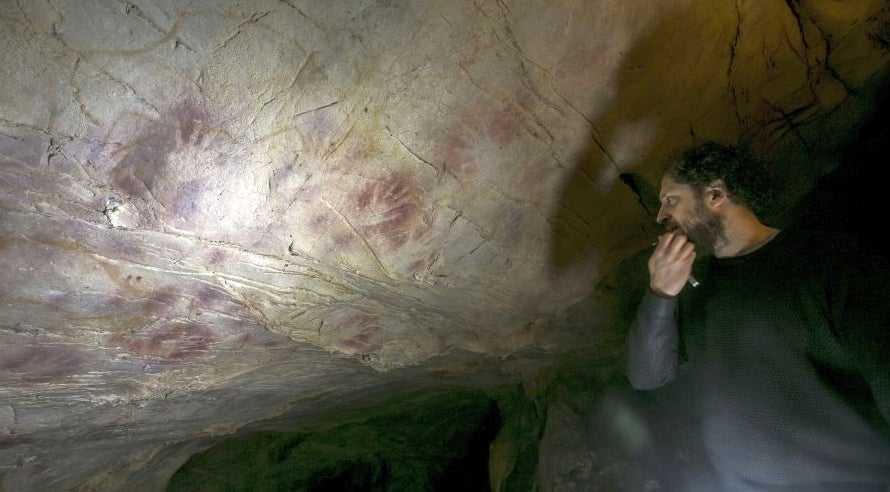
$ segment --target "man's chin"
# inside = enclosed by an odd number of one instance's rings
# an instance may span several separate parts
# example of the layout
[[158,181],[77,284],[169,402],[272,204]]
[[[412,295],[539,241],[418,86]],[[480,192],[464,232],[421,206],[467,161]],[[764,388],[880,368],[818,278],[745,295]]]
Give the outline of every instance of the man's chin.
[[688,237],[688,242],[692,243],[695,247],[696,258],[700,258],[709,257],[714,255],[714,250],[713,243],[706,240],[700,239],[702,238]]

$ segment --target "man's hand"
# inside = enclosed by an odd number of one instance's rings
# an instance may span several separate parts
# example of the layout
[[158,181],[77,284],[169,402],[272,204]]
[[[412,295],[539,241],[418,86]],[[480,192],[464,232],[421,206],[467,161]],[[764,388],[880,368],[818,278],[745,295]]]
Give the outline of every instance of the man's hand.
[[679,294],[690,276],[695,254],[694,244],[688,241],[687,237],[680,232],[670,232],[660,236],[653,253],[648,262],[648,267],[650,275],[650,289],[656,294],[663,297],[673,297]]

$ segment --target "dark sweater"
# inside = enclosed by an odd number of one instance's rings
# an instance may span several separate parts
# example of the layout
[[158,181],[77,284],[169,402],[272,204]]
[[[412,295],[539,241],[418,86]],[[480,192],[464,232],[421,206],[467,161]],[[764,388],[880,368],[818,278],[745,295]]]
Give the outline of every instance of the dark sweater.
[[784,232],[750,255],[696,262],[695,274],[702,284],[697,288],[686,287],[678,298],[666,299],[647,292],[628,335],[628,378],[636,389],[653,389],[674,380],[682,363],[685,375],[694,379],[705,447],[727,491],[881,491],[890,486],[890,267],[885,258],[867,253],[850,240],[821,233]]

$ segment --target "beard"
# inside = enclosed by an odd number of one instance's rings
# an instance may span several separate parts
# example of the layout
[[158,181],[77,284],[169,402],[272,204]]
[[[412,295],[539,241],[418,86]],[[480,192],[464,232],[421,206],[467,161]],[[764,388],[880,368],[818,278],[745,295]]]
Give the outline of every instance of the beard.
[[687,220],[680,224],[674,223],[670,224],[673,228],[681,230],[695,246],[696,256],[701,257],[713,256],[718,248],[726,243],[725,227],[723,223],[717,215],[706,209],[703,205],[699,204],[693,212],[692,216]]

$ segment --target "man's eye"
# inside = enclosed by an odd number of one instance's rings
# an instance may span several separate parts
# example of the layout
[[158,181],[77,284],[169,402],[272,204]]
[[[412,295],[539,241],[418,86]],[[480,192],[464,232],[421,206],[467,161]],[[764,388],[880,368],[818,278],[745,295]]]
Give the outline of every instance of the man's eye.
[[677,202],[677,198],[675,197],[667,197],[666,202],[668,205],[672,206],[676,205]]

